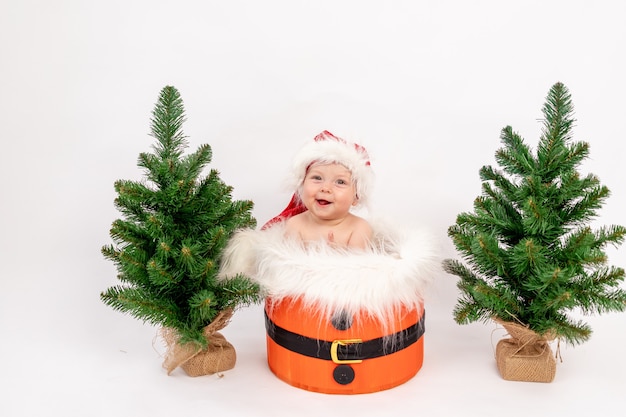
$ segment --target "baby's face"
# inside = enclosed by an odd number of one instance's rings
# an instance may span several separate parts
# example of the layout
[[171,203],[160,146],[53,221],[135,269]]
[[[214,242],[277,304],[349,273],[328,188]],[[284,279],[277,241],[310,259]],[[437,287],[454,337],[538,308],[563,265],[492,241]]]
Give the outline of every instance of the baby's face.
[[353,182],[351,173],[345,166],[335,163],[330,164],[313,164],[309,169],[305,177],[300,194],[303,203],[311,213],[323,219],[330,219],[339,218],[346,215],[352,206],[357,203],[355,186]]

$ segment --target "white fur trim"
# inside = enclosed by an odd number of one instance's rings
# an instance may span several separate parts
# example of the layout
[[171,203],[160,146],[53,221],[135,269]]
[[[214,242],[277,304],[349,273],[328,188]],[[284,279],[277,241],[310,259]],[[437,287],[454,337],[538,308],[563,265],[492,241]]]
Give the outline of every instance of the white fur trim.
[[310,141],[300,150],[294,158],[292,165],[292,179],[290,185],[294,191],[297,191],[302,184],[305,177],[307,168],[314,162],[329,163],[338,163],[344,165],[351,173],[356,186],[356,192],[359,199],[357,204],[367,205],[367,200],[371,192],[374,180],[373,172],[369,164],[369,158],[365,149],[351,142],[343,142],[333,139],[325,139],[327,140]]
[[301,298],[306,306],[319,311],[324,318],[330,318],[335,311],[344,310],[352,314],[360,312],[385,320],[392,316],[399,307],[417,308],[423,305],[426,290],[439,269],[440,262],[436,255],[433,238],[423,233],[377,233],[375,248],[366,251],[338,250],[322,242],[305,246],[299,241],[285,238],[283,224],[261,231],[247,230],[236,233],[223,256],[222,277],[231,276],[239,272],[247,275],[259,283],[266,296],[279,300],[286,297]]
[[268,236],[265,232],[259,230],[249,229],[243,229],[236,232],[231,238],[222,255],[219,275],[219,279],[224,280],[231,278],[238,274],[243,274],[253,279],[257,274],[257,267],[256,267],[259,249]]

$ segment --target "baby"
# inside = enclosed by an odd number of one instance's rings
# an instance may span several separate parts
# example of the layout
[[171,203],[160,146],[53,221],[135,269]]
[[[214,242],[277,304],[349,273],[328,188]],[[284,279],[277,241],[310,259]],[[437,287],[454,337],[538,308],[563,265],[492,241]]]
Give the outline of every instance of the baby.
[[350,143],[325,131],[315,137],[313,142],[306,145],[296,156],[293,166],[296,192],[288,206],[282,213],[264,225],[264,229],[284,221],[286,235],[307,242],[326,240],[332,247],[366,249],[372,240],[372,228],[366,220],[350,212],[351,208],[364,203],[373,181],[368,154],[364,148],[356,144]]

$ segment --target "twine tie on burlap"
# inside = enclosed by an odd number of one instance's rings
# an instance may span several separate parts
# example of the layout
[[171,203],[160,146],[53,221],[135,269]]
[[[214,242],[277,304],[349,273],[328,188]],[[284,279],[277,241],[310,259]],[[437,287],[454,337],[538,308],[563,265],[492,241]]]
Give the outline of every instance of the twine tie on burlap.
[[510,338],[500,340],[496,349],[496,359],[498,367],[504,379],[513,380],[543,382],[549,382],[553,379],[556,368],[556,362],[552,356],[549,342],[554,339],[551,333],[540,335],[526,326],[516,323],[494,319],[495,322],[503,326],[507,331]]
[[208,342],[207,348],[203,349],[198,344],[190,343],[183,344],[179,343],[179,334],[174,328],[162,328],[162,336],[166,343],[167,349],[163,365],[169,376],[179,365],[191,376],[197,376],[213,374],[233,368],[236,360],[236,354],[234,348],[219,331],[227,325],[233,314],[233,309],[225,309],[219,313],[213,321],[203,329],[203,334]]
[[511,337],[503,341],[517,348],[512,354],[513,356],[526,357],[534,357],[541,356],[545,351],[548,346],[548,339],[539,335],[535,332],[526,327],[513,323],[506,323],[502,325],[508,332]]

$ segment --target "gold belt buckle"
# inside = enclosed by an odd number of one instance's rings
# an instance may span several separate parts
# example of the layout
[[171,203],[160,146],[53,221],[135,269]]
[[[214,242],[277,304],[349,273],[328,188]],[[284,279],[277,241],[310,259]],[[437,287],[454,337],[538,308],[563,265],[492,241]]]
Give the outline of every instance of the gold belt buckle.
[[341,346],[346,346],[351,344],[362,343],[362,339],[345,339],[341,340],[333,340],[330,351],[332,361],[336,364],[352,364],[361,363],[363,360],[340,360],[338,357],[338,348],[341,344]]

